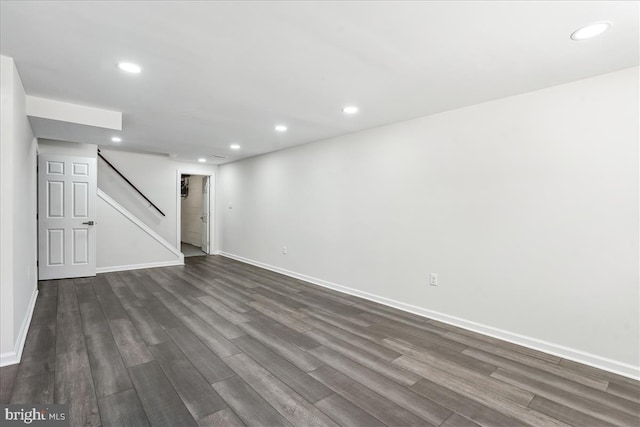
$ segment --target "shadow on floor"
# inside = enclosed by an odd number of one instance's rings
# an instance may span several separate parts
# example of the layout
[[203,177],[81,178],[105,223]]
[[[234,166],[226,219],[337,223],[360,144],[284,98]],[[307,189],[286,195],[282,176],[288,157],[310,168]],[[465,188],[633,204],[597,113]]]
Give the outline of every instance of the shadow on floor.
[[181,242],[181,251],[184,255],[186,257],[201,256],[203,256],[207,255],[206,253],[201,250],[201,248],[184,242]]

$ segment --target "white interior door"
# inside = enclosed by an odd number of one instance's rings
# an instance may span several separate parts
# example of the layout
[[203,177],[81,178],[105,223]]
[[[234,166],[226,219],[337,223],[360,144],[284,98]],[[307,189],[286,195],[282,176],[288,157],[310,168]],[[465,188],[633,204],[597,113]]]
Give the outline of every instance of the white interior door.
[[210,235],[209,229],[210,219],[209,199],[210,181],[210,177],[206,176],[203,176],[203,183],[202,206],[202,214],[201,219],[202,223],[201,228],[202,241],[201,250],[209,255]]
[[91,276],[96,276],[96,236],[95,223],[97,184],[96,158],[44,154],[39,156],[38,183],[39,278],[40,280]]

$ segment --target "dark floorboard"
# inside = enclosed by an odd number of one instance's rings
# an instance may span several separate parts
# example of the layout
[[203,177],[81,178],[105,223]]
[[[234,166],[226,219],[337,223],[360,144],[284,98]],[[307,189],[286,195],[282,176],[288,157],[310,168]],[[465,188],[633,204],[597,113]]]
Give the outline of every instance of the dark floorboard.
[[0,369],[0,404],[7,404],[10,402],[16,379],[19,365],[15,364]]
[[98,399],[98,400],[103,427],[142,427],[149,426],[149,422],[135,390],[132,388],[127,390],[109,395]]
[[187,258],[185,266],[102,274],[92,278],[39,282],[39,294],[20,364],[0,368],[0,403],[70,403],[70,425],[137,426],[364,426],[516,427],[525,426],[636,427],[640,425],[640,382],[621,376],[330,290],[219,256]]

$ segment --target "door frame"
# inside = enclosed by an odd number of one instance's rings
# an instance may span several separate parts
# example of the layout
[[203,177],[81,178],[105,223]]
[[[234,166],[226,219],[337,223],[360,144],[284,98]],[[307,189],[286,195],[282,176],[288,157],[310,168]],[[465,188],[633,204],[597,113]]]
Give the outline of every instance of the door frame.
[[181,175],[196,175],[209,177],[209,201],[209,219],[208,223],[209,239],[209,250],[208,255],[213,255],[216,251],[214,241],[215,223],[215,173],[213,172],[191,169],[178,169],[176,179],[176,216],[177,220],[176,225],[177,234],[176,246],[177,250],[181,252],[181,187]]

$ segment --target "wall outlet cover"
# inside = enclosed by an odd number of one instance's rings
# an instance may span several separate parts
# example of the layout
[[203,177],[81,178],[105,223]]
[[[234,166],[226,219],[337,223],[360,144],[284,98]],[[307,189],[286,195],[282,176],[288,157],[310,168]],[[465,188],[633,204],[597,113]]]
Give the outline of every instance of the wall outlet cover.
[[438,286],[439,283],[438,278],[438,274],[434,273],[431,273],[430,276],[430,285],[433,286]]

